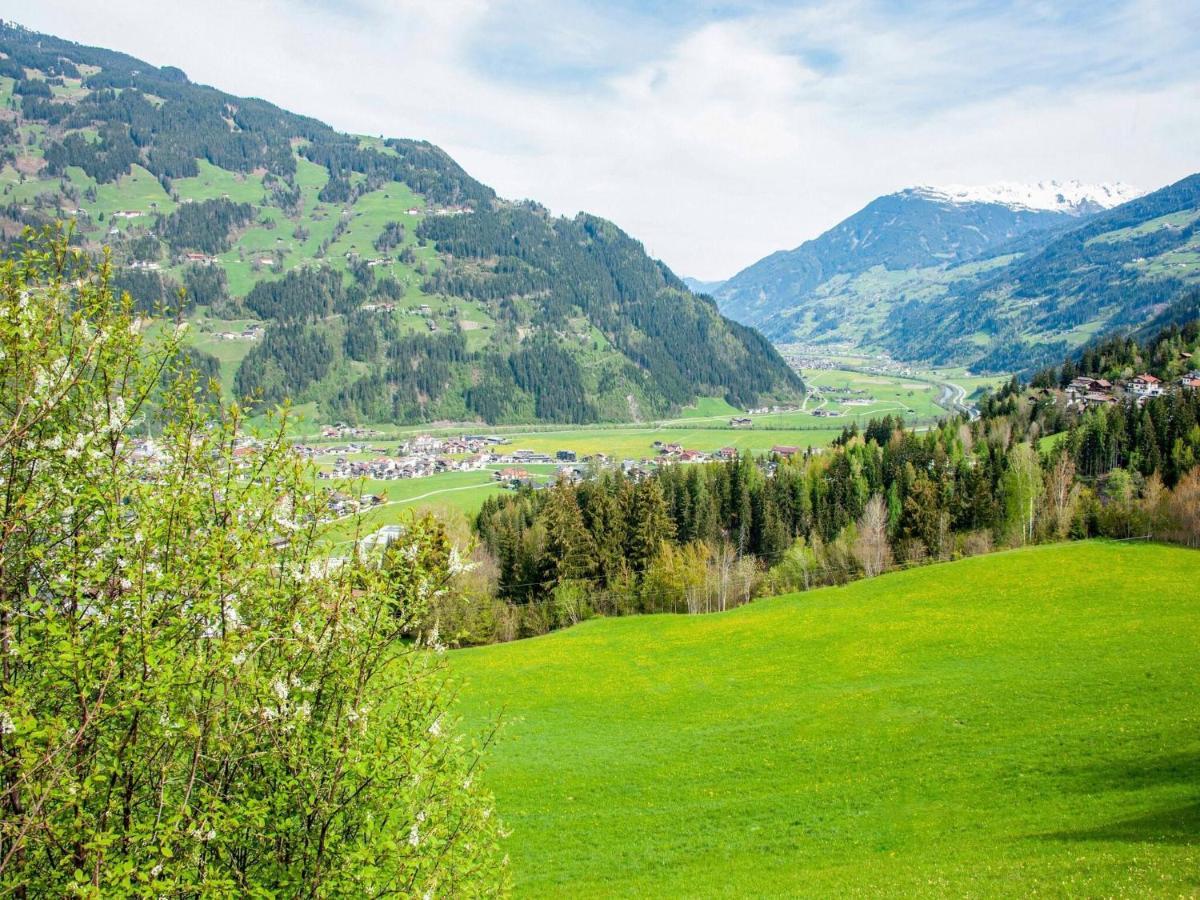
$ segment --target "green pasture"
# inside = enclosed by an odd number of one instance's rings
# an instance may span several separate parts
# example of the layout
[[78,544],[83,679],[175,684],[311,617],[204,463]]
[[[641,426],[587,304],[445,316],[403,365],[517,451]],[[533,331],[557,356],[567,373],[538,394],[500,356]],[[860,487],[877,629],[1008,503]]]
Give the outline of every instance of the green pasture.
[[1200,553],[1168,546],[1089,542],[1000,553],[756,603],[727,614],[594,620],[541,638],[450,653],[466,729],[501,728],[482,777],[493,790],[505,822],[518,895],[544,897],[1195,896],[1200,883]]

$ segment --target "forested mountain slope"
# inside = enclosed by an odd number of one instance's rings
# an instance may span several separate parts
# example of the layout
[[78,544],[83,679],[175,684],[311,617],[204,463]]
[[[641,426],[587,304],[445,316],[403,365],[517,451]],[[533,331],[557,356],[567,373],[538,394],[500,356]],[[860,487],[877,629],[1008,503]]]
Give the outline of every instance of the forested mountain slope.
[[901,291],[925,295],[938,290],[943,269],[983,256],[1016,237],[1071,225],[1093,207],[1086,205],[1062,205],[1052,209],[1038,209],[981,199],[956,197],[932,188],[912,188],[879,198],[817,238],[789,251],[779,251],[752,265],[718,287],[714,293],[725,313],[736,319],[763,328],[772,338],[782,341],[852,340],[863,345],[877,339],[893,300]]
[[1153,320],[1200,283],[1200,236],[1196,228],[1200,213],[1200,175],[1195,175],[1095,216],[1084,223],[1015,258],[1009,265],[972,279],[964,279],[930,303],[906,303],[894,311],[886,344],[914,356],[938,360],[976,358],[980,366],[993,369],[1024,368],[1051,361],[1094,337],[1118,329],[1133,330]]
[[[767,258],[724,284],[716,293],[723,309],[735,318],[754,323],[777,342],[842,343],[884,350],[901,359],[963,363],[985,370],[1028,369],[1055,359],[1107,332],[1141,328],[1200,281],[1200,239],[1195,232],[1200,213],[1200,175],[1133,199],[1129,190],[1100,187],[1096,202],[1058,204],[1056,209],[1034,210],[1000,196],[988,203],[986,194],[953,195],[911,191],[880,199],[832,231],[792,252]],[[1126,201],[1105,210],[1102,205]]]
[[408,422],[434,419],[584,422],[661,414],[707,394],[741,405],[798,394],[801,383],[761,335],[722,318],[713,302],[693,296],[679,279],[616,226],[591,216],[558,219],[536,204],[505,202],[429,142],[350,136],[266,102],[191,83],[182,71],[6,25],[0,28],[0,228],[6,241],[16,240],[25,226],[73,219],[78,244],[113,247],[114,281],[145,308],[175,305],[181,286],[188,296],[178,314],[193,321],[196,347],[233,393],[314,404],[321,419]]

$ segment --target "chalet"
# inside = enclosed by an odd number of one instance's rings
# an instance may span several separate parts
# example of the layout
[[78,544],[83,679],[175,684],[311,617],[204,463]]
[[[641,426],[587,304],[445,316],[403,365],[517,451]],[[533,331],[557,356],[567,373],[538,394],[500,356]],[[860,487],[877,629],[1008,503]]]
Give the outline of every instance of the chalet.
[[585,472],[582,467],[574,465],[565,465],[559,467],[556,474],[556,480],[571,484],[578,484],[584,480]]
[[503,482],[524,481],[530,478],[529,474],[525,469],[509,467],[496,471],[495,480]]
[[621,463],[621,468],[623,473],[630,478],[636,481],[646,477],[650,474],[650,470],[648,466],[631,459],[624,459]]
[[736,458],[738,454],[736,447],[725,447],[716,451],[714,455],[717,459],[729,461]]
[[680,462],[699,462],[704,461],[707,457],[702,451],[688,449],[680,452],[679,456]]
[[571,450],[558,450],[555,455],[556,459],[561,462],[567,462],[572,463],[577,461],[577,455],[575,451]]
[[1065,390],[1069,406],[1084,408],[1115,401],[1111,393],[1113,384],[1105,379],[1096,379],[1082,375],[1072,380]]
[[743,427],[748,427],[752,426],[752,419],[749,417],[733,417],[729,419],[730,427],[738,428]]
[[795,446],[781,445],[777,445],[771,448],[772,455],[773,454],[787,458],[790,458],[800,453],[800,448]]
[[1200,372],[1193,372],[1182,377],[1179,382],[1180,386],[1185,389],[1192,390],[1200,389]]
[[1140,374],[1131,379],[1128,383],[1128,389],[1135,395],[1142,398],[1146,398],[1160,396],[1163,391],[1161,380],[1151,374]]
[[208,265],[216,262],[215,258],[203,253],[195,252],[189,252],[184,255],[185,260],[189,262],[198,263]]
[[413,450],[417,452],[435,452],[441,449],[443,443],[435,438],[427,434],[422,434],[413,439],[410,443]]
[[1092,391],[1083,395],[1078,402],[1084,407],[1091,408],[1107,405],[1112,405],[1118,403],[1117,398],[1111,394],[1101,391]]

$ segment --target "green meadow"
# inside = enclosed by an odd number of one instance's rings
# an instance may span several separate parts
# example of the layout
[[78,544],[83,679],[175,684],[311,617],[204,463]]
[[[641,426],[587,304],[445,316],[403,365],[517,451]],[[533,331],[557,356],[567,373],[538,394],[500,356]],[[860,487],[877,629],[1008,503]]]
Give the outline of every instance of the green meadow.
[[[477,513],[487,497],[504,492],[509,489],[495,480],[495,472],[505,466],[494,466],[488,469],[462,472],[447,472],[421,478],[386,480],[363,479],[347,483],[355,493],[361,485],[362,493],[386,496],[386,502],[368,510],[356,517],[348,516],[332,524],[325,536],[326,541],[336,544],[345,543],[368,535],[383,526],[406,521],[414,510],[436,509],[444,513],[469,519]],[[526,470],[534,480],[545,481],[551,477],[557,467],[525,465],[519,467]]]
[[1087,542],[1005,552],[760,602],[725,614],[596,620],[537,639],[450,653],[450,668],[460,690],[459,711],[473,732],[501,724],[484,773],[506,825],[517,892],[524,896],[1195,896],[1200,882],[1200,553],[1168,546]]

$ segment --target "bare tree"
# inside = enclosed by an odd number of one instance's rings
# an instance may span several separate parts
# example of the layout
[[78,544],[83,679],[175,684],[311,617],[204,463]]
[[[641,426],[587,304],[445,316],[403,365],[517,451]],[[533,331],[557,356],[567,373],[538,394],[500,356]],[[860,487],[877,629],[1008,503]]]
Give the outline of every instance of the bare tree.
[[1078,490],[1075,480],[1075,466],[1071,457],[1066,453],[1062,453],[1047,475],[1045,489],[1052,529],[1056,538],[1061,539],[1066,537],[1074,511]]
[[881,495],[877,493],[868,501],[863,514],[857,523],[858,535],[853,547],[852,551],[867,577],[873,577],[889,569],[893,561],[891,549],[887,539],[887,528],[888,512],[886,503]]
[[1022,544],[1030,543],[1034,538],[1037,510],[1044,488],[1039,456],[1030,444],[1024,443],[1012,448],[1008,455],[1009,469],[1005,476],[1006,499],[1010,521],[1018,532]]
[[1191,547],[1200,547],[1200,467],[1194,469],[1183,477],[1176,486],[1172,494],[1169,504],[1170,513],[1177,529],[1177,540]]

